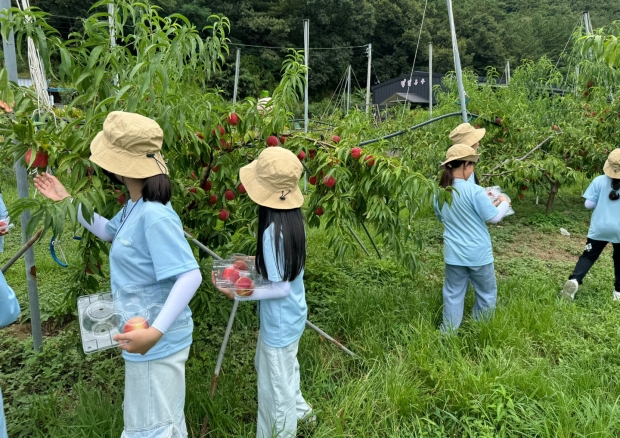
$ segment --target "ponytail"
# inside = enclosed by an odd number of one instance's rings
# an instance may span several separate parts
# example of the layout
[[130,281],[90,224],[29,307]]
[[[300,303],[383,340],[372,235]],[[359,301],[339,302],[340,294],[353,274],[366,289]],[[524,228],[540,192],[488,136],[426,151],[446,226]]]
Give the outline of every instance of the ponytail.
[[445,189],[448,189],[448,191],[452,191],[447,188],[453,186],[454,182],[453,170],[458,168],[467,163],[466,161],[462,160],[456,160],[445,163],[445,167],[440,179],[439,185]]
[[167,175],[163,174],[159,174],[145,179],[145,183],[142,192],[143,201],[158,202],[165,205],[170,201],[172,189],[170,181]]
[[611,186],[611,190],[609,194],[609,199],[613,201],[620,199],[620,195],[618,192],[620,189],[620,179],[612,178]]

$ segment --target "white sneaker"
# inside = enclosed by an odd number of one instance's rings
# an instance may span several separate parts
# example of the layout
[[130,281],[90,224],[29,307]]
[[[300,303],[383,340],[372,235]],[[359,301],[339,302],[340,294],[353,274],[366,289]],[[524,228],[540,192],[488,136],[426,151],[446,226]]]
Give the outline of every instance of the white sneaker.
[[620,301],[620,292],[614,290],[613,295],[613,300],[616,301]]
[[573,300],[579,286],[577,280],[573,279],[566,281],[560,294],[562,297]]

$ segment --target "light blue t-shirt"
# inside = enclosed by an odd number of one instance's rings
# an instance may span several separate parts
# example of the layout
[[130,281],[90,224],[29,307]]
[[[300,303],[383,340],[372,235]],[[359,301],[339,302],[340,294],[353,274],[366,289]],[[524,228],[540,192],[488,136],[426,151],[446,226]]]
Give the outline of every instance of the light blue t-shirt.
[[[0,219],[8,217],[8,212],[3,200],[2,194],[0,194]],[[0,236],[0,253],[5,251],[4,250],[4,246],[5,236]]]
[[[141,309],[148,305],[148,315],[139,315],[146,317],[152,323],[167,298],[178,275],[199,268],[184,234],[181,221],[176,213],[169,204],[163,205],[158,202],[146,202],[141,199],[136,202],[128,201],[126,209],[125,220],[121,223],[122,209],[106,226],[106,232],[114,237],[109,256],[112,292],[121,305],[128,309],[136,302]],[[189,346],[192,341],[193,323],[188,305],[157,344],[145,355],[123,352],[123,356],[127,361],[141,362],[167,357]]]
[[588,187],[583,197],[596,203],[592,216],[588,236],[591,239],[613,243],[620,243],[620,223],[618,219],[620,218],[620,199],[615,201],[609,200],[609,194],[611,190],[612,179],[606,175],[602,175],[595,178]]
[[[278,348],[283,348],[298,340],[304,332],[307,315],[307,305],[305,299],[305,290],[303,281],[304,269],[290,284],[290,293],[287,297],[275,299],[261,300],[259,305],[260,325],[260,335],[264,342],[271,347]],[[263,232],[263,256],[269,280],[275,282],[284,281],[276,263],[274,237],[274,228],[273,224]],[[281,255],[283,252],[283,245],[281,245]],[[282,270],[283,272],[283,262],[281,262]]]
[[444,259],[446,264],[469,267],[486,265],[494,261],[490,236],[485,222],[496,216],[500,212],[491,202],[484,188],[461,179],[455,179],[452,204],[444,204],[440,211],[435,199],[435,211],[439,220],[444,224]]
[[12,288],[8,285],[4,276],[0,270],[0,327],[6,326],[14,322],[18,317],[20,313],[20,307],[14,292]]

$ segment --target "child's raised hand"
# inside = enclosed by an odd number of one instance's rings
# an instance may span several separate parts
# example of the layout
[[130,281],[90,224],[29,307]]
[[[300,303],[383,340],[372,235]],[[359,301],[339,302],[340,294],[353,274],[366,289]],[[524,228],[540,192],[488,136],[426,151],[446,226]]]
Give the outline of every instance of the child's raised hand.
[[211,277],[212,283],[217,290],[230,299],[232,300],[236,299],[234,294],[231,290],[224,288],[218,287],[216,284],[215,275],[213,271]]
[[34,184],[36,188],[41,194],[50,199],[54,201],[60,201],[70,196],[69,192],[66,189],[60,181],[54,176],[45,172],[40,175],[35,176],[34,180]]

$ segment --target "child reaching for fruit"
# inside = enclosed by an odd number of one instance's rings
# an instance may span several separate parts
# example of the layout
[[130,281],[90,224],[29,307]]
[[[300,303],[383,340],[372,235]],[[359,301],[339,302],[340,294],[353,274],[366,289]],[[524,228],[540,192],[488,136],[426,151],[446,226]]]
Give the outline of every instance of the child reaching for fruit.
[[502,195],[498,196],[499,203],[497,207],[493,205],[484,188],[466,182],[474,171],[474,166],[480,157],[469,145],[457,144],[449,148],[442,166],[444,170],[440,182],[441,187],[449,190],[454,187],[451,204],[446,203],[440,208],[435,199],[435,210],[438,218],[444,225],[444,245],[445,279],[443,287],[443,322],[440,330],[446,333],[457,329],[461,324],[464,308],[465,295],[470,280],[475,291],[474,319],[480,319],[490,314],[495,308],[497,290],[491,241],[485,222],[498,223],[509,210],[510,205],[506,197]]
[[[314,420],[311,407],[305,401],[300,390],[300,377],[297,356],[299,340],[304,330],[307,316],[307,309],[303,279],[306,254],[306,238],[301,207],[305,199],[298,186],[303,169],[298,158],[292,152],[280,147],[272,147],[264,150],[255,161],[240,169],[240,178],[250,198],[259,205],[258,232],[255,266],[263,278],[272,281],[271,286],[254,289],[253,293],[244,299],[259,300],[260,329],[255,358],[255,365],[258,375],[258,403],[257,438],[295,438],[299,420]],[[232,291],[218,287],[221,292],[234,300]],[[212,280],[215,286],[215,278],[212,273]]]
[[[104,121],[103,129],[91,143],[91,161],[99,166],[113,183],[126,185],[131,198],[117,215],[109,221],[95,213],[92,223],[87,223],[78,207],[78,219],[83,226],[101,239],[112,244],[109,254],[112,293],[137,286],[139,290],[157,291],[164,299],[163,306],[150,326],[143,321],[127,320],[125,332],[114,336],[123,352],[125,363],[124,426],[122,438],[184,438],[188,436],[184,415],[185,393],[185,366],[192,341],[193,324],[188,303],[200,285],[202,278],[196,261],[185,237],[180,219],[170,205],[171,187],[165,162],[160,153],[163,141],[163,132],[157,122],[137,114],[112,111]],[[57,201],[71,196],[56,177],[44,173],[34,178],[35,186],[45,197]]]
[[579,286],[608,243],[612,243],[615,280],[615,287],[611,297],[616,301],[620,300],[620,230],[617,219],[620,214],[620,193],[620,149],[615,149],[609,155],[603,169],[604,174],[595,178],[589,186],[583,196],[585,200],[585,207],[593,211],[584,252],[579,258],[573,271],[561,292],[562,296],[573,300]]

